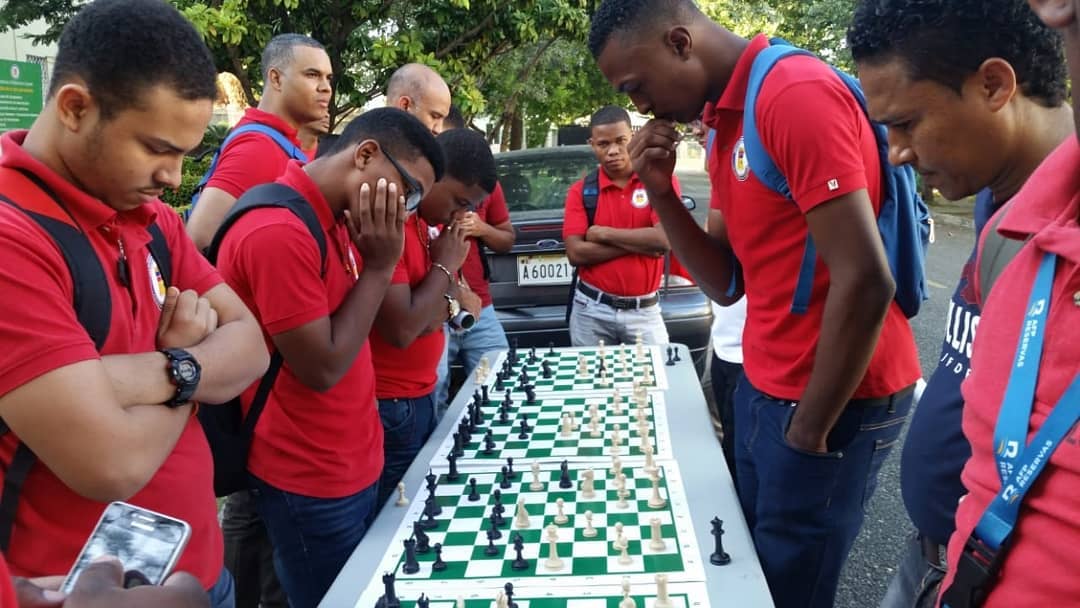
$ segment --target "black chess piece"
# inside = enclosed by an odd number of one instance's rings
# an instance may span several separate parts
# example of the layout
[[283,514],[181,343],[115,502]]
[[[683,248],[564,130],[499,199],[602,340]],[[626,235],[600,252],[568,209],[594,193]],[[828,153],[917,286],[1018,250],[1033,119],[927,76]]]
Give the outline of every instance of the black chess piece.
[[506,462],[507,460],[507,467],[509,479],[516,481],[517,475],[513,468],[513,457],[507,457]]
[[479,402],[480,406],[486,406],[490,404],[489,389],[488,385],[483,385],[480,390],[481,390],[481,398]]
[[498,423],[504,425],[509,423],[509,407],[504,401],[500,407],[500,414],[498,419]]
[[526,404],[532,405],[536,403],[536,398],[535,391],[532,385],[527,385],[524,389],[526,396]]
[[505,506],[501,504],[495,504],[493,507],[493,511],[496,516],[496,523],[497,527],[501,527],[505,525],[506,521],[504,517],[504,514],[506,510]]
[[433,547],[436,558],[432,565],[432,570],[435,572],[440,572],[447,569],[447,564],[443,561],[441,556],[442,550],[442,543],[436,543]]
[[674,354],[674,359],[673,359],[676,363],[681,361],[682,360],[679,354],[679,350],[678,346],[674,346],[673,348]]
[[378,599],[376,606],[378,608],[400,608],[400,600],[396,595],[394,585],[396,577],[394,573],[385,573],[382,577],[382,581],[384,585],[384,595]]
[[527,570],[530,566],[529,562],[523,558],[522,554],[524,546],[524,542],[520,533],[515,533],[513,540],[513,547],[516,553],[516,558],[512,561],[511,566],[514,571]]
[[416,552],[419,554],[425,554],[430,551],[430,540],[423,527],[421,521],[417,520],[413,525],[413,534],[416,541]]
[[548,354],[549,356],[553,356],[556,354],[554,348],[554,342],[549,342],[548,347],[549,349]]
[[545,379],[550,379],[552,375],[552,371],[550,365],[547,360],[544,360],[541,365],[542,377]]
[[529,352],[529,356],[528,361],[529,364],[535,364],[538,360],[536,349],[535,347],[532,347]]
[[473,418],[471,422],[471,431],[474,433],[483,422],[483,412],[482,405],[478,402],[473,411]]
[[420,571],[420,567],[416,557],[416,540],[412,538],[404,539],[405,561],[402,569],[405,574],[414,574]]
[[667,350],[667,357],[666,366],[674,366],[675,364],[674,356],[672,347],[668,345]]
[[430,608],[430,600],[426,595],[422,593],[420,597],[417,600],[415,604],[416,608]]
[[463,450],[464,443],[463,439],[460,433],[454,433],[454,453],[459,457],[464,457],[464,448]]
[[431,511],[433,516],[437,516],[442,514],[442,507],[438,503],[435,497],[438,484],[438,476],[429,469],[429,473],[425,477],[427,490],[429,494],[429,498],[431,502]]
[[494,385],[495,390],[500,391],[504,390],[504,380],[503,373],[499,372],[496,376],[496,381]]
[[530,429],[527,420],[527,416],[523,411],[520,415],[520,428],[518,436],[518,439],[525,440],[523,439],[528,439]]
[[712,527],[712,534],[715,538],[715,550],[710,556],[710,563],[720,566],[729,564],[731,560],[730,556],[725,552],[722,543],[722,537],[724,533],[723,526],[723,521],[716,517],[711,521]]
[[451,452],[447,457],[449,464],[449,471],[447,475],[447,480],[452,481],[450,482],[456,481],[461,477],[457,469],[456,462],[458,457]]
[[494,453],[495,446],[495,442],[493,438],[492,430],[488,429],[485,435],[484,440],[484,445],[483,454],[490,455]]
[[504,586],[504,590],[507,603],[507,608],[518,608],[518,604],[513,601],[514,589],[512,583],[508,582]]
[[502,537],[502,533],[499,529],[498,517],[494,512],[488,517],[489,523],[489,533],[494,534],[494,538],[498,539]]
[[514,404],[513,400],[511,396],[511,388],[506,388],[503,402],[508,408],[513,406]]
[[435,519],[435,500],[434,495],[429,495],[425,502],[425,507],[423,511],[424,518],[420,522],[421,527],[427,530],[437,527],[438,523]]
[[475,478],[469,478],[469,484],[470,490],[468,495],[467,500],[471,502],[479,501],[480,497],[477,490],[477,482]]
[[500,552],[494,543],[495,537],[489,529],[486,533],[489,542],[488,546],[484,550],[484,554],[488,556],[495,556]]
[[501,476],[499,484],[499,487],[503,489],[507,489],[511,488],[511,483],[508,474],[508,468],[504,465],[501,469]]
[[560,466],[561,473],[560,474],[559,487],[562,489],[568,489],[573,487],[573,483],[570,478],[568,466],[568,460],[563,460]]

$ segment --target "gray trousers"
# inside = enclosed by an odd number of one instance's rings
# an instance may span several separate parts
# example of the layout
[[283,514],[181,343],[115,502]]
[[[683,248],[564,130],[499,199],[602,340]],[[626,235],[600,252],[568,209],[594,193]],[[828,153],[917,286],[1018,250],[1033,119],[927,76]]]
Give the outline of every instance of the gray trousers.
[[620,310],[588,298],[578,291],[574,296],[574,304],[569,323],[569,332],[572,345],[576,347],[596,345],[601,339],[607,344],[633,344],[639,331],[646,345],[661,345],[669,343],[669,336],[661,314],[661,310],[659,305],[633,310]]

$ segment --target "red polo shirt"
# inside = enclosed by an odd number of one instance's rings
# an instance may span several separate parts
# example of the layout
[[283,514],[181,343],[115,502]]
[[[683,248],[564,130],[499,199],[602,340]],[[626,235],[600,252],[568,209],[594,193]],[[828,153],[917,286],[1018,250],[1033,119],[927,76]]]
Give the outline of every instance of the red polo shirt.
[[[488,280],[484,278],[483,268],[478,238],[470,238],[470,250],[462,268],[462,274],[472,290],[479,296],[484,307],[489,306],[493,303]],[[478,217],[490,225],[495,226],[511,220],[501,185],[497,184],[495,190],[485,199],[481,203],[475,212]]]
[[[800,400],[814,363],[829,282],[829,271],[819,257],[808,313],[799,315],[790,311],[808,230],[804,215],[823,203],[861,189],[867,189],[876,212],[880,212],[881,176],[879,156],[872,128],[855,99],[829,66],[812,57],[792,56],[777,64],[764,82],[758,97],[758,128],[762,142],[789,183],[795,204],[765,186],[750,172],[742,142],[743,109],[751,66],[758,53],[769,45],[765,35],[754,38],[738,61],[721,99],[705,107],[704,122],[716,130],[715,145],[709,156],[709,173],[712,186],[712,208],[722,210],[732,248],[742,266],[749,306],[743,342],[746,375],[758,390],[783,399]],[[870,366],[853,397],[862,398],[886,396],[914,383],[922,375],[910,326],[895,301],[890,305]]]
[[[237,198],[256,185],[272,182],[283,173],[286,165],[291,159],[287,153],[269,137],[263,134],[251,132],[239,135],[221,150],[218,163],[206,187],[220,189]],[[256,108],[248,108],[243,117],[233,128],[254,123],[262,124],[274,128],[284,135],[297,147],[301,145],[297,137],[297,130],[280,117]]]
[[[617,296],[634,297],[651,294],[658,289],[663,272],[663,258],[631,253],[599,264],[579,267],[578,271],[580,279],[600,290]],[[636,175],[632,175],[625,188],[621,188],[608,177],[604,168],[599,168],[599,192],[594,225],[625,229],[649,228],[658,224],[659,220],[649,203],[645,188]],[[573,236],[585,236],[589,227],[583,201],[584,178],[572,185],[567,194],[563,228],[563,239]],[[681,189],[677,179],[673,175],[672,183],[676,193],[681,195]]]
[[[164,289],[156,277],[156,265],[149,253],[147,225],[155,221],[165,236],[172,256],[172,281],[177,287],[204,293],[222,281],[186,236],[179,215],[158,200],[130,211],[119,212],[78,189],[23,150],[24,130],[3,135],[0,166],[30,172],[56,193],[90,240],[108,278],[113,313],[109,335],[100,354],[107,355],[155,352]],[[50,237],[22,212],[0,204],[0,291],[9,296],[0,298],[0,396],[48,372],[78,362],[101,358],[87,333],[79,323],[72,305],[72,278],[63,257]],[[222,570],[223,547],[212,486],[211,454],[198,421],[192,417],[173,450],[146,486],[127,501],[189,522],[193,534],[177,568],[195,574],[207,589],[215,583]],[[107,505],[78,496],[40,462],[34,466],[23,487],[7,558],[15,575],[38,576],[67,573]],[[127,256],[130,288],[122,286],[116,274],[120,240]],[[0,439],[0,464],[10,463],[17,440],[10,432]],[[64,420],[55,420],[55,433],[74,433],[71,440],[78,440],[78,430],[68,428]],[[20,201],[20,192],[4,192],[11,200]],[[71,222],[67,215],[58,209],[54,217]]]
[[0,554],[0,607],[9,607],[16,608],[18,605],[13,581],[9,572],[5,561],[2,554]]
[[[334,387],[322,393],[303,384],[292,372],[288,361],[283,366],[256,427],[248,464],[249,471],[272,486],[292,493],[321,498],[338,498],[354,494],[377,481],[383,465],[382,430],[375,403],[373,370],[369,343],[365,343],[350,369]],[[271,338],[332,314],[340,307],[357,280],[361,258],[349,239],[345,225],[334,217],[322,193],[297,162],[292,161],[278,182],[299,191],[315,210],[327,236],[327,272],[321,277],[318,245],[302,221],[286,209],[258,209],[243,215],[225,236],[217,263],[223,276],[255,314],[271,347]],[[251,403],[258,381],[243,394],[244,404]]]
[[[971,372],[962,387],[964,397],[963,430],[973,449],[961,477],[968,494],[960,503],[956,516],[957,528],[949,544],[948,564],[957,564],[963,544],[1001,486],[995,462],[994,430],[1013,364],[1031,290],[1043,255],[1055,252],[1059,257],[1049,308],[1042,361],[1039,368],[1028,441],[1034,437],[1080,368],[1080,148],[1075,137],[1069,137],[1036,171],[1013,200],[998,230],[1011,239],[1032,239],[1003,270],[983,306],[971,363]],[[1023,606],[1073,606],[1080,597],[1080,558],[1076,551],[1080,541],[1080,432],[1074,428],[1066,441],[1062,442],[1026,495],[999,580],[984,605],[988,608]],[[952,567],[943,589],[952,581]]]
[[[377,329],[370,334],[376,378],[376,394],[379,399],[416,398],[425,396],[433,392],[437,381],[437,370],[445,345],[445,336],[440,326],[438,330],[421,335],[404,349],[397,348],[385,340]],[[405,238],[403,254],[395,269],[392,281],[393,285],[406,284],[415,289],[425,278],[431,269],[431,261],[428,247],[431,237],[428,226],[418,213],[411,213],[404,226]]]

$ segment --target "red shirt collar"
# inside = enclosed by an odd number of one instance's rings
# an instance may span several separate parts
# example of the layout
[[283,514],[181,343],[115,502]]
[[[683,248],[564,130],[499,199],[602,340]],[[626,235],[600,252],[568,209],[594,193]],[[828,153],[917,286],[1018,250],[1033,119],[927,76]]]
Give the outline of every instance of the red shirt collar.
[[315,211],[320,223],[324,230],[328,231],[339,221],[335,217],[323,193],[303,168],[302,164],[296,160],[290,160],[287,165],[284,174],[275,181],[292,188],[304,197]]
[[760,34],[751,39],[736,63],[731,76],[723,92],[717,101],[706,104],[702,120],[705,125],[714,128],[718,128],[720,122],[719,111],[733,111],[742,112],[744,108],[750,73],[753,62],[759,53],[770,45],[768,36]]
[[278,115],[261,110],[257,108],[248,108],[245,112],[243,120],[267,125],[275,129],[283,134],[300,148],[300,143],[298,139],[298,129],[292,126]]
[[40,179],[63,204],[84,229],[91,228],[96,229],[121,217],[127,222],[145,227],[155,220],[156,214],[151,205],[143,205],[131,210],[119,212],[101,200],[92,196],[64,178],[26,151],[22,146],[28,133],[27,129],[7,132],[0,139],[0,166],[24,171]]
[[640,181],[636,173],[632,174],[627,184],[626,188],[620,188],[608,175],[602,166],[598,168],[599,175],[598,184],[601,191],[610,188],[614,188],[623,190],[640,186]]
[[1007,238],[1024,239],[1033,236],[1037,246],[1045,251],[1055,253],[1080,265],[1080,240],[1076,236],[1080,221],[1080,144],[1075,136],[1070,136],[1051,154],[1029,178],[1023,188],[1014,198],[997,230]]

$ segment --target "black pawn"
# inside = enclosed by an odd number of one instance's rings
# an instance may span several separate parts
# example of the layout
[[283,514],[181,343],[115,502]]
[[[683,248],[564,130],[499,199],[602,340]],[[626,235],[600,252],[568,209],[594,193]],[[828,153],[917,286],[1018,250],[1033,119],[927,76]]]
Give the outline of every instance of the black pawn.
[[542,377],[545,379],[550,379],[552,375],[552,371],[549,363],[545,359],[541,365]]
[[416,540],[416,552],[419,554],[425,554],[430,551],[430,540],[423,527],[422,522],[418,520],[413,525],[413,533]]
[[498,516],[493,512],[489,517],[489,528],[488,533],[493,534],[495,539],[501,538],[502,534],[499,529]]
[[485,455],[489,455],[493,454],[495,446],[495,442],[493,438],[492,430],[489,428],[485,435],[484,440],[484,447],[483,452]]
[[516,480],[517,475],[513,468],[513,457],[507,457],[507,467],[509,478],[512,480]]
[[527,420],[523,412],[520,419],[520,428],[518,438],[522,440],[529,438],[529,428]]
[[570,478],[568,467],[568,461],[564,460],[561,464],[561,470],[559,484],[560,489],[568,489],[573,487],[573,483]]
[[429,598],[423,593],[417,600],[415,604],[416,608],[430,608],[430,603]]
[[503,489],[507,489],[511,488],[511,485],[508,473],[508,468],[504,465],[501,469],[501,477],[499,487]]
[[405,574],[414,574],[420,571],[420,567],[416,557],[416,540],[411,538],[404,540],[405,558],[405,562],[402,569]]
[[496,381],[494,385],[495,390],[500,391],[504,390],[504,380],[503,373],[499,372],[496,376]]
[[450,453],[447,458],[449,465],[449,471],[447,475],[447,480],[452,481],[456,481],[461,477],[457,469],[456,462],[458,457],[454,454]]
[[436,558],[432,565],[432,570],[435,572],[439,572],[443,571],[447,569],[447,564],[443,561],[441,556],[442,550],[442,543],[436,543],[433,547],[436,557]]
[[513,584],[508,581],[504,586],[505,595],[507,602],[507,608],[518,608],[518,604],[513,601],[513,597],[514,593]]
[[498,420],[499,424],[509,424],[509,406],[504,401],[500,407],[500,414]]
[[674,346],[676,347],[673,347],[674,353],[674,359],[672,359],[676,362],[680,362],[682,360],[679,354],[679,350],[678,346]]
[[520,532],[514,535],[513,543],[513,547],[516,553],[516,558],[512,561],[511,566],[514,571],[527,570],[530,566],[529,562],[523,558],[522,554],[524,546],[524,542]]
[[480,497],[477,491],[477,482],[475,478],[470,478],[469,481],[470,492],[467,497],[467,500],[471,502],[479,501]]
[[507,388],[505,392],[503,402],[508,408],[514,405],[511,395],[511,389]]
[[548,355],[555,355],[554,346],[554,342],[549,342],[548,348],[549,347]]
[[486,406],[490,404],[489,389],[487,385],[483,385],[481,388],[481,398],[479,402],[481,406]]
[[488,530],[486,534],[489,542],[488,546],[484,550],[484,554],[488,556],[494,556],[499,553],[499,549],[495,546],[494,541],[496,537],[493,534],[491,530]]
[[712,521],[712,534],[715,538],[715,550],[710,556],[710,563],[720,566],[729,564],[731,560],[730,556],[725,552],[722,543],[722,537],[724,533],[723,526],[723,521],[716,517]]
[[674,366],[675,363],[672,346],[667,346],[667,357],[666,366]]
[[532,347],[529,352],[529,356],[528,361],[529,364],[535,364],[538,360],[536,349],[535,347]]

